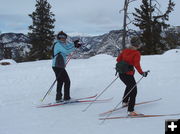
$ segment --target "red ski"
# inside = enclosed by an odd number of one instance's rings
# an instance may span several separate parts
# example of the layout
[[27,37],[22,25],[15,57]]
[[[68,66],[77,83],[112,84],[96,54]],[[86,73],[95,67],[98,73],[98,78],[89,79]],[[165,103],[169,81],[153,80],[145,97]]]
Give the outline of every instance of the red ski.
[[[121,109],[125,108],[126,107],[122,107],[115,109],[107,111],[107,112],[100,113],[99,116],[103,116],[109,113],[114,112]],[[161,100],[163,98],[161,98],[157,99],[148,101],[140,102],[141,103],[137,103],[134,105],[138,105],[145,104],[155,102]]]
[[112,100],[112,98],[108,98],[110,99],[95,100],[81,100],[83,99],[80,100],[78,99],[70,101],[64,101],[60,103],[52,103],[38,106],[37,108],[42,108],[49,107],[60,106],[68,104],[84,103],[93,102],[106,102]]
[[147,115],[133,116],[121,116],[111,117],[103,118],[99,118],[99,120],[104,120],[115,119],[119,119],[132,118],[139,118],[152,117],[156,117],[169,116],[176,116],[180,115],[180,113],[175,113],[177,114],[163,114],[151,115]]

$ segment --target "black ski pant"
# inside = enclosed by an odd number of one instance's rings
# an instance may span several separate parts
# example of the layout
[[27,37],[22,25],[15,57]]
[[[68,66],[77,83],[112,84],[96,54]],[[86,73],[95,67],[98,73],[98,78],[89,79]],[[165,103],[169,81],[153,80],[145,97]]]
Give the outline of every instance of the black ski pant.
[[[119,76],[121,80],[126,86],[125,93],[124,91],[123,101],[124,103],[128,103],[128,111],[130,112],[134,111],[135,101],[136,101],[137,89],[136,83],[135,79],[133,75],[121,74],[119,74]],[[129,91],[132,90],[131,92]],[[133,91],[132,89],[133,87]]]
[[62,87],[64,84],[64,100],[66,100],[70,99],[70,80],[68,75],[65,69],[63,68],[61,68],[53,67],[53,71],[55,72],[57,83],[57,89],[56,100],[58,100],[62,99]]

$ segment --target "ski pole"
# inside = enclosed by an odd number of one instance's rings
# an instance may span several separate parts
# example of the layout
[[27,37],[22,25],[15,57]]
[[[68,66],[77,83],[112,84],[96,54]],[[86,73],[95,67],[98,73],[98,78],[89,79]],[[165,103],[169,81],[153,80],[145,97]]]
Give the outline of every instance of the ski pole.
[[72,57],[75,53],[75,51],[68,57],[65,67],[71,59]]
[[[117,79],[119,76],[117,77],[104,89],[95,99],[95,101],[109,88]],[[89,104],[83,111],[82,109],[83,112],[87,111],[87,110],[94,102],[94,101],[90,103]]]
[[[55,79],[53,83],[50,87],[47,92],[41,100],[41,102],[43,102],[47,95],[50,94],[50,93],[52,90],[57,80],[61,73],[60,73],[56,79]],[[68,58],[67,62],[66,62],[65,66],[68,64],[74,53],[74,51]]]
[[[105,118],[108,118],[112,113],[112,112],[116,110],[117,108],[123,101],[132,91],[142,79],[144,77],[142,76],[138,81],[131,89],[126,95],[126,96],[123,97],[123,98],[114,108]],[[104,123],[106,119],[105,119],[100,123],[103,124]],[[148,72],[149,72],[149,71],[148,70]]]
[[54,86],[56,82],[56,78],[55,80],[52,85],[51,85],[49,89],[42,99],[41,98],[41,102],[43,102],[45,98],[50,92]]

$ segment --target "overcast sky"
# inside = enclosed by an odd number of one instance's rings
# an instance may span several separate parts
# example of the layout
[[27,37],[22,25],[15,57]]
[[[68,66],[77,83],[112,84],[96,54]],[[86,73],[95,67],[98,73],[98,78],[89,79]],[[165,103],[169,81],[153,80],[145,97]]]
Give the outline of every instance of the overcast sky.
[[[122,29],[122,19],[123,14],[118,12],[123,8],[124,0],[48,0],[52,7],[51,11],[55,14],[55,18],[56,20],[55,25],[55,29],[56,33],[61,30],[65,31],[69,34],[74,33],[81,33],[88,34],[92,35],[103,34],[111,30]],[[35,5],[36,1],[34,0],[0,0],[0,30],[2,33],[11,32],[17,32],[28,33],[28,27],[32,22],[31,18],[27,15],[32,13],[35,9]],[[170,14],[170,19],[169,24],[176,26],[180,26],[180,0],[173,0],[176,4],[175,10]],[[157,0],[161,5],[161,11],[165,11],[169,0]],[[129,12],[133,10],[135,6],[136,7],[140,7],[138,2],[132,2],[129,8]],[[133,24],[129,27],[134,29]],[[136,1],[142,1],[138,0]]]

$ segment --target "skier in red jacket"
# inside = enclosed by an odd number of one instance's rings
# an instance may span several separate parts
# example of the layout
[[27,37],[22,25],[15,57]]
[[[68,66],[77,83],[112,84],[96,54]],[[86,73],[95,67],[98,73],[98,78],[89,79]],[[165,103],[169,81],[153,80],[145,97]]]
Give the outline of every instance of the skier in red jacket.
[[[141,68],[140,61],[141,55],[139,51],[137,50],[139,47],[140,43],[139,39],[135,38],[132,38],[131,42],[131,46],[130,47],[123,50],[119,55],[116,60],[118,61],[116,62],[124,61],[129,64],[132,68],[131,70],[125,73],[119,73],[119,76],[121,80],[126,86],[126,87],[123,98],[122,105],[124,106],[128,106],[128,115],[130,116],[134,116],[143,115],[139,113],[135,111],[134,110],[135,102],[137,93],[137,89],[136,82],[134,76],[135,71],[134,68],[135,67],[138,72],[144,77],[146,77],[148,74],[148,72],[143,72]],[[133,89],[130,93],[130,91],[133,87]]]

